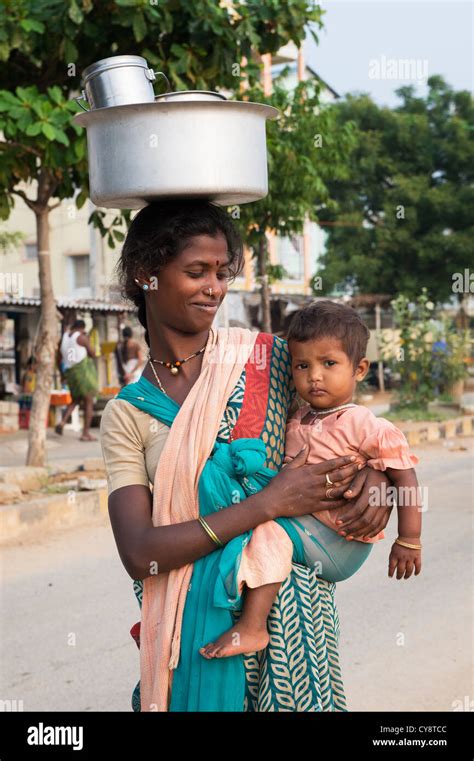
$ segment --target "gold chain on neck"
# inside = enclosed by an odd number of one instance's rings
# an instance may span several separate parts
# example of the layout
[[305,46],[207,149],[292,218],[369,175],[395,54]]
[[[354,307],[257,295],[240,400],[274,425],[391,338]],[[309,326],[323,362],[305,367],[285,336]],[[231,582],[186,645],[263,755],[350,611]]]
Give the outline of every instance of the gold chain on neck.
[[[229,431],[229,441],[234,441],[233,430],[232,422],[229,417],[227,406],[224,411]],[[166,396],[167,394],[157,374],[152,362],[149,363],[155,376],[159,388]]]

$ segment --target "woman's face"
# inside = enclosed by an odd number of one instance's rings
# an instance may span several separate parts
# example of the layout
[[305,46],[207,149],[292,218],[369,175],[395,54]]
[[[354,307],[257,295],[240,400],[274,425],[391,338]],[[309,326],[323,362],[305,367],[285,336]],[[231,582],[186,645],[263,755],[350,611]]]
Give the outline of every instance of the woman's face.
[[[190,238],[186,247],[180,254],[159,270],[156,277],[151,276],[149,280],[150,288],[146,294],[147,314],[151,319],[186,333],[198,333],[210,329],[215,315],[227,292],[229,275],[229,257],[226,237],[220,232],[214,237],[207,235],[201,235]],[[212,289],[211,296],[208,289]]]

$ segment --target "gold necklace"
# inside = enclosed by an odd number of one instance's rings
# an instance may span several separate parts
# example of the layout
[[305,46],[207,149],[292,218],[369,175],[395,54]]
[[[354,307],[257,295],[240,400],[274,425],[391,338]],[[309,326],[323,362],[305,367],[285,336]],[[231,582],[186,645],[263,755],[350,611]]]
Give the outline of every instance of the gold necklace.
[[151,361],[150,362],[151,367],[156,379],[158,386],[162,392],[166,395],[168,395],[167,394],[159,378],[153,365]]
[[[233,431],[233,427],[230,419],[228,413],[227,406],[224,411],[229,431],[229,441],[234,441]],[[160,380],[152,363],[150,363],[157,382],[158,386],[162,392],[166,395],[167,394]]]

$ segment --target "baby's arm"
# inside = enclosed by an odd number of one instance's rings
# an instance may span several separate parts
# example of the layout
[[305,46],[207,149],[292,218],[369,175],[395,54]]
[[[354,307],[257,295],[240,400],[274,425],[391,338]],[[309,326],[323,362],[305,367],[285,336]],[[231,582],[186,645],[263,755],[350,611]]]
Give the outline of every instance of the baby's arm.
[[[422,525],[420,492],[415,470],[411,468],[402,470],[393,468],[387,468],[386,473],[397,489],[398,539],[406,544],[421,546],[421,531]],[[397,569],[397,579],[409,578],[414,571],[417,576],[421,570],[421,549],[414,549],[403,546],[395,542],[392,546],[389,559],[389,569],[388,574],[391,578]]]

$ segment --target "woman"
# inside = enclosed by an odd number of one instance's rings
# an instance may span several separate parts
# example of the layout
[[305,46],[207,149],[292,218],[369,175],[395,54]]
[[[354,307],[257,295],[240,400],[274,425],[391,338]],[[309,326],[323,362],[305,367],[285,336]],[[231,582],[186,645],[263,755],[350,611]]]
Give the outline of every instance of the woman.
[[83,430],[79,441],[94,441],[98,440],[90,434],[90,426],[92,421],[94,397],[99,393],[97,370],[94,361],[96,355],[85,332],[85,321],[78,319],[70,327],[64,331],[59,348],[58,359],[73,401],[66,407],[60,423],[56,425],[55,432],[62,436],[64,426],[75,408],[82,400],[84,405],[84,419]]
[[[334,600],[335,584],[319,579],[314,570],[302,565],[301,539],[291,534],[290,518],[348,503],[341,497],[358,470],[348,457],[304,467],[304,453],[280,471],[283,458],[285,423],[294,395],[286,342],[272,335],[235,328],[213,330],[213,317],[226,294],[229,280],[243,269],[242,244],[226,211],[208,202],[171,201],[151,204],[134,217],[117,266],[125,295],[135,303],[151,354],[139,382],[127,386],[107,405],[101,420],[101,439],[109,487],[109,513],[120,557],[132,580],[142,613],[140,637],[140,680],[131,699],[135,711],[299,711],[346,710],[337,649],[339,622]],[[198,649],[228,628],[241,611],[240,562],[253,531],[270,520],[276,532],[286,532],[295,545],[293,571],[283,582],[269,618],[270,643],[263,651],[221,659],[205,660]],[[349,505],[347,522],[340,528],[353,536],[387,524],[390,509],[369,507],[369,489],[386,479],[380,472],[363,470],[351,487],[358,501]]]

